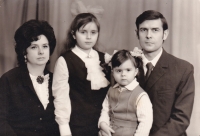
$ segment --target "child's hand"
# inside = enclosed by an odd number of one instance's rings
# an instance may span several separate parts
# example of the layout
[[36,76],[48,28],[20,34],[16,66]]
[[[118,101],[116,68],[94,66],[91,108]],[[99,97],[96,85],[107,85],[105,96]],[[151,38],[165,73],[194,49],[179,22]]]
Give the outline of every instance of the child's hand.
[[99,133],[99,136],[112,136],[111,133],[115,133],[116,132],[105,123],[106,122],[101,122],[100,125],[100,129],[101,129]]

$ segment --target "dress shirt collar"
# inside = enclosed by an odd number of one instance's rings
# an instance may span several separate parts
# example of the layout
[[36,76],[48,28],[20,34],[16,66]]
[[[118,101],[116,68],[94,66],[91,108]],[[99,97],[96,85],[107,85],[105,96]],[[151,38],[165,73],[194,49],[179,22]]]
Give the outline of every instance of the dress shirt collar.
[[123,87],[121,87],[118,83],[113,86],[113,88],[119,88],[117,87],[121,88],[125,88],[126,90],[133,91],[134,88],[135,90],[136,86],[140,85],[139,84],[136,80],[136,77],[131,83]]
[[72,50],[75,54],[81,58],[87,58],[94,57],[95,56],[95,52],[94,52],[93,48],[91,48],[89,54],[86,53],[80,49],[81,48],[76,45]]
[[162,54],[163,50],[164,49],[162,49],[153,60],[149,61],[145,56],[143,60],[143,64],[146,68],[146,64],[149,62],[151,62],[154,67],[155,67],[155,66],[157,63]]

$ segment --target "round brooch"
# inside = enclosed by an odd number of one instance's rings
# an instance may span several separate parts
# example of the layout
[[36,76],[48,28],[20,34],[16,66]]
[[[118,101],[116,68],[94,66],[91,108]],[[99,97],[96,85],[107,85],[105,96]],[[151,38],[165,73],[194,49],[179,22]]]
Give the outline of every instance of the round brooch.
[[36,79],[39,84],[42,84],[44,80],[45,79],[41,76],[38,76],[37,79]]

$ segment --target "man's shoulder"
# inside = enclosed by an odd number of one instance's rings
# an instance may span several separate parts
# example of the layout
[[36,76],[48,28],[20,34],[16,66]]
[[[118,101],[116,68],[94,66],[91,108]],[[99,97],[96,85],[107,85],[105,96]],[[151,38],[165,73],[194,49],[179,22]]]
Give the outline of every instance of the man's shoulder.
[[183,59],[177,57],[171,54],[167,53],[166,52],[167,56],[166,54],[169,64],[171,64],[182,67],[188,67],[193,68],[193,65],[189,62]]

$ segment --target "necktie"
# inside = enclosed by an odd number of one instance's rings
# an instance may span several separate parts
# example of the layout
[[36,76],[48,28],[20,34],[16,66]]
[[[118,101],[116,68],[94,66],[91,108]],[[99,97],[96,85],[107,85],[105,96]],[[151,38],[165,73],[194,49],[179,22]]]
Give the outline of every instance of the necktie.
[[146,76],[145,77],[146,82],[147,81],[151,73],[154,66],[153,66],[151,62],[150,62],[146,64],[147,70]]

